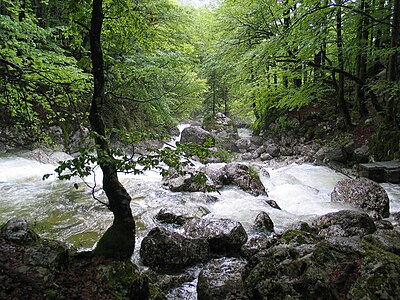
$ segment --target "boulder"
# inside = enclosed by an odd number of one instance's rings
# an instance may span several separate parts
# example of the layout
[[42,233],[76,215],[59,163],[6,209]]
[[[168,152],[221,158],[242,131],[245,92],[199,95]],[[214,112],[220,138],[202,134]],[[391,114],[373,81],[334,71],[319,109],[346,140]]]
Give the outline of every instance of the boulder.
[[10,219],[6,224],[2,226],[0,232],[1,236],[7,240],[17,243],[22,244],[26,244],[35,241],[39,238],[37,234],[30,229],[27,221],[22,219]]
[[199,126],[190,126],[183,129],[183,130],[181,134],[181,143],[192,143],[200,145],[202,145],[209,140],[212,140],[213,144],[215,141],[210,132],[209,132],[205,130]]
[[252,257],[243,273],[243,277],[246,294],[251,299],[334,299],[397,299],[400,291],[398,283],[400,279],[400,261],[397,255],[387,253],[382,249],[375,246],[371,246],[367,243],[359,243],[359,250],[355,251],[344,243],[336,245],[326,240],[320,240],[317,236],[301,231],[286,231],[274,245],[267,249],[258,253]]
[[216,145],[225,149],[236,152],[240,152],[235,142],[239,139],[237,128],[232,121],[232,120],[220,112],[217,112],[212,118],[208,118],[203,121],[203,128],[209,131],[213,137]]
[[275,235],[266,235],[262,233],[260,234],[254,234],[250,236],[248,241],[242,246],[241,252],[241,256],[249,260],[253,256],[261,251],[264,251],[272,246],[277,240],[277,236]]
[[235,142],[236,146],[239,150],[239,152],[243,153],[247,151],[249,148],[251,144],[250,138],[241,138]]
[[359,207],[366,210],[371,211],[375,211],[380,214],[383,218],[389,217],[389,199],[387,194],[385,190],[378,184],[373,181],[366,178],[358,178],[356,179],[345,179],[340,181],[336,184],[332,193],[331,194],[331,201],[336,202],[346,202],[354,204]]
[[319,149],[315,154],[315,158],[318,163],[339,162],[344,163],[348,160],[341,146],[337,145],[338,146],[324,146]]
[[163,178],[163,184],[169,188],[173,192],[196,192],[200,191],[205,192],[211,190],[215,190],[219,186],[215,186],[214,182],[202,171],[204,170],[199,170],[189,169],[185,170],[186,173],[182,175],[178,173],[175,169],[169,169],[168,175]]
[[250,152],[244,153],[240,156],[242,160],[254,160],[258,158],[260,156],[256,153],[258,152],[253,151],[255,152]]
[[353,153],[353,159],[355,162],[356,163],[367,163],[369,160],[369,147],[366,145],[364,145],[360,147],[355,149]]
[[317,231],[318,235],[326,237],[335,236],[347,237],[354,236],[362,236],[376,232],[376,227],[372,218],[368,214],[355,211],[344,210],[337,212],[329,213],[318,218],[313,222],[313,226]]
[[182,208],[175,208],[171,207],[173,208],[163,208],[155,215],[155,219],[161,223],[174,224],[178,225],[182,225],[189,220],[193,219],[195,216],[190,212],[189,211]]
[[241,223],[228,219],[203,218],[199,220],[194,219],[188,222],[184,225],[185,233],[188,236],[194,239],[201,239],[207,241],[211,252],[219,254],[232,254],[239,253],[242,246],[247,240],[247,234]]
[[243,164],[237,163],[229,163],[223,168],[224,178],[224,184],[232,184],[251,194],[255,196],[264,195],[268,195],[259,177],[250,167]]
[[237,163],[230,163],[217,170],[212,168],[202,167],[197,170],[190,170],[184,175],[179,175],[175,170],[170,170],[168,175],[163,180],[164,185],[168,186],[170,190],[175,192],[182,191],[192,192],[201,191],[207,191],[219,189],[226,185],[234,185],[247,192],[255,196],[263,195],[267,195],[265,188],[260,179],[256,171],[246,165]]
[[386,229],[382,229],[384,230],[378,230],[374,233],[370,235],[367,235],[363,238],[370,243],[386,251],[393,253],[397,255],[400,255],[400,232],[396,230]]
[[268,161],[273,159],[273,156],[271,154],[267,153],[264,153],[260,155],[261,162],[262,161]]
[[281,209],[276,201],[271,199],[267,199],[269,200],[265,200],[266,203],[273,208],[280,210],[281,210]]
[[277,145],[273,143],[267,143],[269,144],[264,144],[265,150],[265,152],[269,154],[273,157],[278,157],[280,154],[280,147]]
[[236,258],[221,258],[212,260],[205,265],[201,271],[198,278],[197,288],[198,300],[210,300],[243,299],[248,299],[244,293],[244,288],[241,276],[241,274],[247,262]]
[[262,211],[257,216],[255,220],[254,227],[258,230],[265,232],[273,232],[274,230],[274,224],[270,217],[267,213]]
[[205,239],[185,236],[176,232],[156,227],[151,230],[141,243],[140,254],[143,264],[157,270],[171,270],[180,269],[201,262],[206,261],[209,253],[208,243]]

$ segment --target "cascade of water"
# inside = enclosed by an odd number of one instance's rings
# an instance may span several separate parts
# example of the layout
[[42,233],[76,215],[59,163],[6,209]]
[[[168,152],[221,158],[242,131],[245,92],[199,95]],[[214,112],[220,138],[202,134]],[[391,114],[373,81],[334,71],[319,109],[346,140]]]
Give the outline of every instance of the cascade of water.
[[[276,231],[282,231],[291,224],[300,220],[308,221],[317,216],[347,208],[348,204],[330,202],[330,193],[337,181],[344,178],[344,176],[326,167],[294,164],[276,169],[268,169],[270,177],[261,177],[270,197],[261,196],[255,197],[234,187],[226,187],[218,193],[210,193],[219,200],[215,202],[208,202],[203,193],[172,193],[162,185],[161,177],[156,171],[148,171],[141,175],[121,175],[121,181],[132,196],[132,209],[137,221],[139,238],[155,225],[154,216],[162,207],[183,207],[196,215],[209,210],[209,216],[229,218],[242,222],[246,229],[250,228],[257,214],[261,211],[266,211],[274,222]],[[38,232],[46,237],[55,238],[73,243],[78,247],[91,248],[110,223],[113,217],[108,210],[91,197],[91,190],[81,183],[76,190],[70,182],[62,182],[53,178],[42,182],[42,175],[53,171],[55,165],[41,163],[20,153],[0,155],[0,224],[14,217],[25,218],[36,226]],[[384,184],[391,201],[391,211],[400,211],[400,186],[392,184]],[[274,199],[283,210],[274,209],[265,203],[265,199]],[[222,164],[216,164],[211,167],[219,168]],[[97,196],[104,197],[100,191]]]

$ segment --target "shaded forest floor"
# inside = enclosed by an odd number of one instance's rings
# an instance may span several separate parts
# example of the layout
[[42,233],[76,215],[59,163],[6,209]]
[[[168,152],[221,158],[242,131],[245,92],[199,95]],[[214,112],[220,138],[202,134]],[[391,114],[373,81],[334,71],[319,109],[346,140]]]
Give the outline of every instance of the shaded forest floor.
[[6,240],[0,236],[0,299],[30,299],[34,300],[45,299],[117,299],[116,291],[109,288],[109,282],[107,282],[107,276],[102,276],[101,269],[106,273],[107,267],[111,265],[112,261],[92,257],[88,254],[70,255],[68,261],[58,261],[56,266],[51,267],[38,265],[32,260],[38,260],[34,256],[39,254],[29,253],[29,248]]

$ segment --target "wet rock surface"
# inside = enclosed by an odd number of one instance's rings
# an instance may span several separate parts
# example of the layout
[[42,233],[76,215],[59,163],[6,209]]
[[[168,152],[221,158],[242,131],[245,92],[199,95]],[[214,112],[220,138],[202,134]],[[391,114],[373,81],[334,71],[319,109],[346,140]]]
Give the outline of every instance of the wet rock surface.
[[368,240],[357,237],[339,237],[340,242],[332,243],[331,238],[323,239],[316,235],[296,230],[287,232],[271,247],[254,255],[250,260],[243,275],[247,297],[254,299],[363,299],[379,299],[383,297],[390,299],[396,299],[400,288],[396,283],[399,279],[400,263],[399,257],[371,244]]
[[383,218],[389,217],[389,198],[386,192],[380,185],[373,181],[366,178],[358,178],[356,179],[345,179],[338,182],[335,186],[333,191],[331,195],[331,201],[336,202],[346,202],[351,203],[365,210],[370,211],[374,211],[381,215]]
[[189,237],[173,231],[158,227],[151,230],[141,243],[140,256],[143,264],[157,270],[174,270],[183,268],[207,260],[209,253],[209,245],[205,239],[193,237]]
[[184,225],[185,234],[191,237],[202,239],[207,241],[211,252],[221,254],[230,254],[239,253],[242,245],[246,243],[248,236],[241,223],[227,219],[220,219],[204,218],[199,220],[192,220]]
[[210,132],[209,132],[205,130],[199,126],[189,126],[182,131],[181,136],[181,143],[195,143],[193,144],[203,145],[206,141],[210,140],[214,141],[214,139]]
[[376,227],[372,218],[367,214],[354,211],[346,210],[341,211],[327,214],[317,218],[313,223],[314,228],[317,230],[318,235],[327,237],[330,236],[343,236],[347,237],[354,236],[362,236],[376,232]]
[[214,300],[237,299],[248,299],[244,292],[244,288],[241,276],[246,264],[246,261],[235,258],[221,258],[209,261],[202,269],[198,277],[197,291],[198,295],[198,300]]
[[263,195],[267,195],[267,191],[262,183],[256,170],[244,164],[238,163],[229,163],[217,170],[205,167],[202,167],[198,169],[189,169],[186,174],[180,176],[177,172],[170,170],[169,175],[163,179],[163,184],[167,186],[171,191],[175,192],[182,191],[191,192],[213,190],[219,189],[226,185],[233,185],[255,196]]
[[270,217],[266,212],[261,212],[256,216],[254,227],[258,230],[260,231],[269,233],[274,231],[274,226],[273,222]]

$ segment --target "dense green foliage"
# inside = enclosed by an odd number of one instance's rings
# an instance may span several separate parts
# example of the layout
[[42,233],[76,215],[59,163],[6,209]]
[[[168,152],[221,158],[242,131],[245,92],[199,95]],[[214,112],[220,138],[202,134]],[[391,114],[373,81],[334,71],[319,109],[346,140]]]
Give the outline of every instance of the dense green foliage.
[[[108,126],[123,129],[135,128],[140,129],[158,129],[171,127],[179,119],[189,117],[192,111],[200,109],[202,93],[206,90],[206,84],[198,75],[198,56],[191,42],[194,32],[190,30],[190,11],[168,0],[138,2],[105,1],[105,18],[103,32],[103,46],[107,84],[106,88],[105,121]],[[61,123],[68,119],[68,124],[87,126],[86,114],[88,110],[90,99],[90,90],[92,85],[90,54],[88,40],[90,17],[90,8],[89,1],[80,1],[78,6],[76,1],[29,1],[1,1],[0,30],[1,98],[0,102],[4,123],[17,126],[21,129],[34,128],[38,132],[53,125],[64,127]]]
[[[222,31],[219,38],[215,40],[216,46],[214,63],[218,62],[223,69],[229,72],[229,94],[235,95],[239,102],[248,109],[253,108],[256,118],[255,128],[266,129],[275,117],[311,104],[329,104],[328,99],[336,98],[334,105],[348,128],[352,126],[352,121],[377,113],[398,129],[399,122],[398,107],[399,84],[397,70],[391,70],[390,63],[394,59],[397,67],[399,26],[396,16],[398,12],[397,1],[390,2],[380,1],[301,1],[244,1],[226,0],[216,12],[217,19],[215,27]],[[227,75],[220,75],[220,82],[225,82]],[[232,67],[226,69],[227,64]]]
[[[304,108],[331,118],[340,130],[348,130],[370,118],[392,130],[398,130],[400,122],[399,107],[399,1],[360,0],[316,1],[226,0],[211,8],[197,8],[182,6],[175,0],[137,1],[105,0],[102,42],[105,64],[106,85],[105,122],[109,128],[144,130],[167,128],[191,116],[208,116],[220,111],[239,121],[250,124],[259,132],[268,131],[271,125]],[[69,134],[85,123],[92,85],[89,36],[91,1],[49,1],[0,0],[0,104],[3,124],[34,128],[37,133],[50,126],[58,125]],[[305,114],[298,114],[300,123]]]

